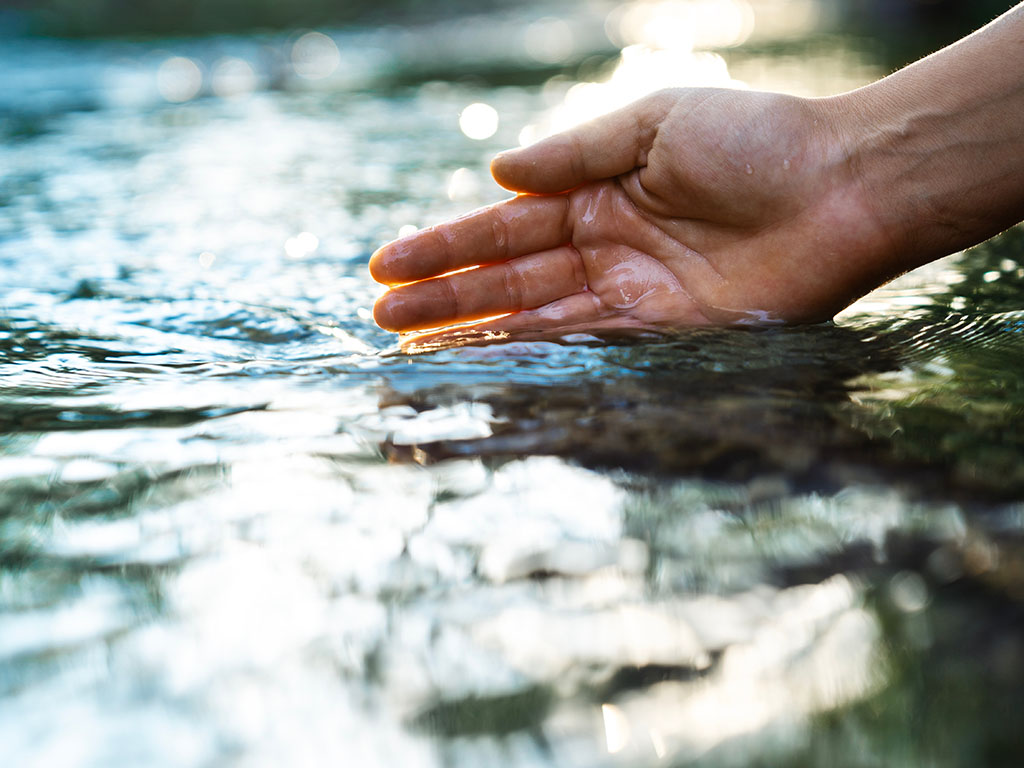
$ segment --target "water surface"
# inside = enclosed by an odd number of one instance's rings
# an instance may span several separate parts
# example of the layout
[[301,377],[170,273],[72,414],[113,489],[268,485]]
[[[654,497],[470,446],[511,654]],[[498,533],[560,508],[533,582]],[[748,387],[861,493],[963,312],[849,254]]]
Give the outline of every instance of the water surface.
[[[295,38],[256,37],[67,45],[45,40],[5,40],[0,67],[10,75],[0,99],[0,734],[6,764],[21,766],[196,765],[618,766],[623,765],[1012,765],[1024,758],[1017,716],[1024,684],[1024,447],[1018,426],[1024,406],[1024,241],[1019,230],[912,274],[868,297],[831,324],[796,329],[698,330],[656,340],[578,338],[438,350],[409,357],[369,317],[378,290],[365,271],[370,252],[405,226],[423,226],[503,196],[484,173],[490,155],[559,119],[578,71],[549,80],[544,61],[494,64],[491,79],[423,80],[416,47],[397,30],[336,33],[340,64],[330,77],[306,82],[279,64]],[[876,72],[857,46],[813,38],[787,50],[731,49],[724,58],[692,57],[694,79],[731,75],[812,95],[857,84]],[[159,90],[161,67],[174,56],[198,62],[207,77],[193,99],[171,104]],[[474,101],[493,105],[501,119],[495,135],[476,142],[459,131],[458,114]],[[210,75],[224,59],[248,62],[253,78],[242,91],[212,92]],[[616,65],[603,48],[585,73]]]

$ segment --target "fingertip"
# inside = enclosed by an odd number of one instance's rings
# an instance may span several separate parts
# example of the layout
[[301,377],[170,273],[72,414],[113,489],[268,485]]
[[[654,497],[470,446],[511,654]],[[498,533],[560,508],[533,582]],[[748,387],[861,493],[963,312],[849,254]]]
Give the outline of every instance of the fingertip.
[[516,156],[520,150],[507,150],[496,155],[492,160],[490,164],[490,172],[495,181],[504,188],[517,191],[514,177],[512,175],[516,166]]
[[384,330],[395,332],[402,330],[401,325],[397,323],[394,315],[391,298],[391,291],[378,298],[373,307],[373,320]]
[[387,263],[385,250],[388,246],[383,246],[372,253],[370,257],[368,267],[371,277],[379,283],[385,284],[389,284],[387,272]]
[[385,285],[391,286],[407,282],[415,278],[403,273],[403,265],[407,273],[410,253],[402,238],[388,243],[380,247],[371,255],[368,266],[371,277],[376,281]]

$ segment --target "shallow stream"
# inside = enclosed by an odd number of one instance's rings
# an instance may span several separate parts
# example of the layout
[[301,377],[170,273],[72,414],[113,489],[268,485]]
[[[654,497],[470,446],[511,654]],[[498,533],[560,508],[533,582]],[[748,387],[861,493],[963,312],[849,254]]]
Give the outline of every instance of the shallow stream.
[[[486,176],[487,158],[551,121],[583,91],[548,71],[559,28],[546,21],[550,43],[522,67],[469,28],[494,77],[439,79],[464,66],[457,45],[441,61],[402,29],[333,33],[336,53],[314,37],[305,80],[282,65],[296,39],[281,36],[77,44],[10,38],[0,52],[0,450],[0,762],[7,766],[358,765],[362,766],[1015,765],[1024,761],[1019,712],[1024,694],[1024,235],[1017,230],[881,288],[830,324],[793,329],[699,330],[661,341],[583,338],[406,353],[369,316],[377,288],[365,270],[370,251],[406,227],[424,226],[504,195]],[[751,84],[813,94],[852,86],[878,74],[866,53],[829,38],[796,47],[693,57],[692,78],[741,77]],[[494,134],[474,141],[458,115],[475,101],[492,105],[500,119]],[[608,76],[618,61],[603,43],[580,71]]]

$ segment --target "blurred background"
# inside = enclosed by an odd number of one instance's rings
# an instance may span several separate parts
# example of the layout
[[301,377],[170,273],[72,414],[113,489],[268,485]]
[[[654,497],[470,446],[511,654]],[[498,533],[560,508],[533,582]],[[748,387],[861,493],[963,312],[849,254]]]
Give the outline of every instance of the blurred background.
[[[70,36],[132,36],[197,35],[324,26],[402,24],[436,21],[465,14],[498,11],[522,6],[549,7],[563,11],[572,6],[607,6],[607,3],[582,2],[568,3],[509,3],[498,0],[446,0],[437,3],[420,0],[388,0],[382,3],[365,0],[187,0],[139,0],[4,0],[0,5],[8,14],[7,24],[36,34]],[[866,35],[899,36],[935,42],[949,41],[982,24],[1009,7],[1012,3],[988,0],[967,3],[954,0],[819,0],[833,25],[853,25]],[[775,12],[787,13],[784,2]]]

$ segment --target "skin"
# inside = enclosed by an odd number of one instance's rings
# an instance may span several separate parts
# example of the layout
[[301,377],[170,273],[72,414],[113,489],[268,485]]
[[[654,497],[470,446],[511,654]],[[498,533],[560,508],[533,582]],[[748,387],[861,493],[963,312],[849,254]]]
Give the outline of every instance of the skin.
[[374,306],[375,320],[385,329],[408,333],[481,320],[474,329],[511,335],[633,328],[663,330],[690,326],[816,322],[828,319],[857,298],[900,273],[983,240],[1024,218],[1024,76],[1024,3],[962,41],[863,89],[823,99],[718,89],[664,90],[576,129],[495,157],[491,170],[497,182],[521,195],[386,245],[370,258],[371,275],[392,287]]

